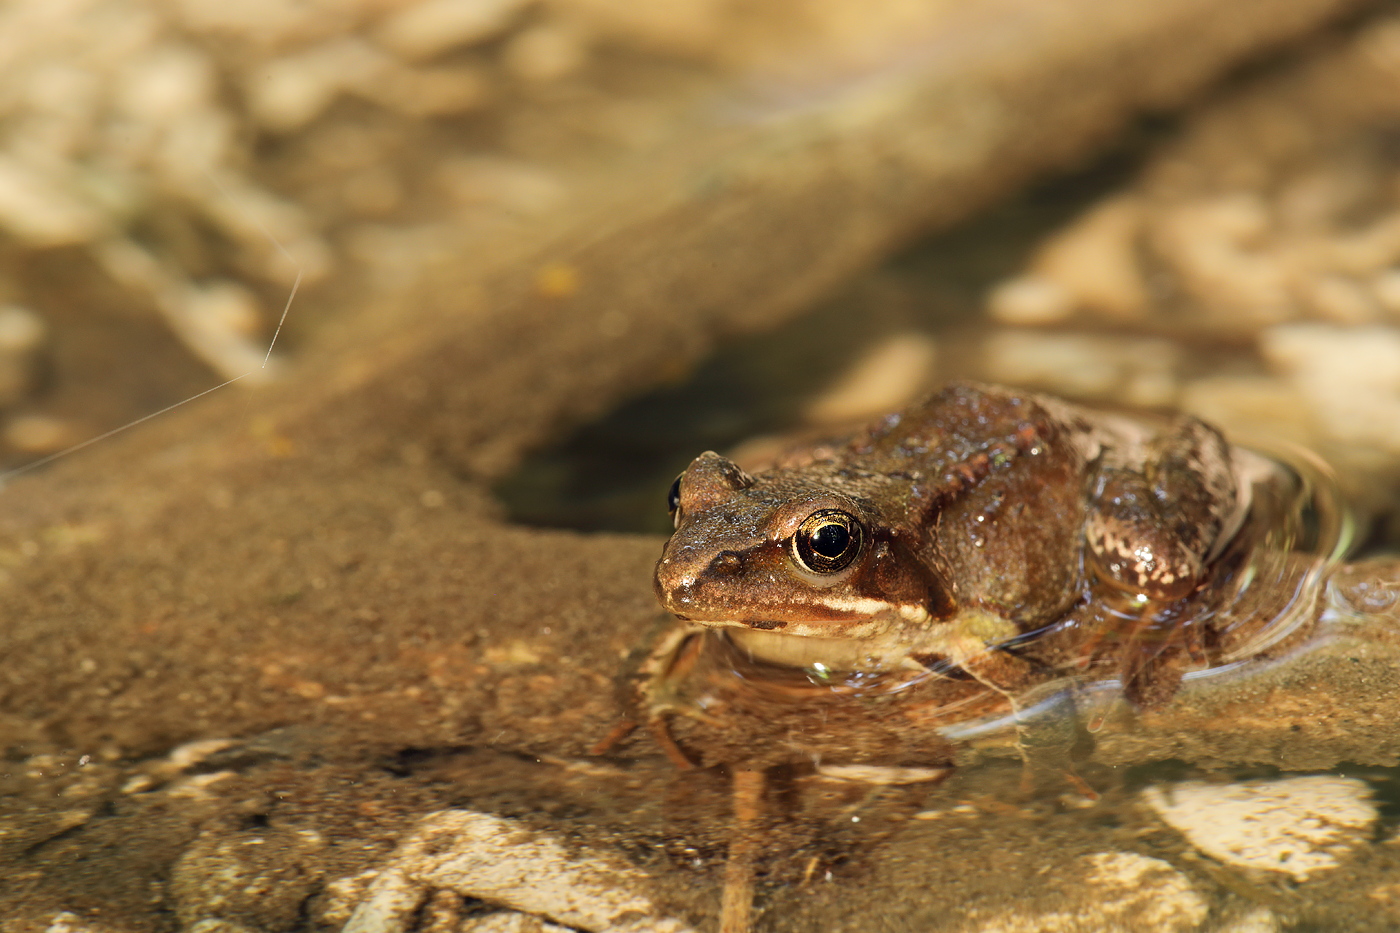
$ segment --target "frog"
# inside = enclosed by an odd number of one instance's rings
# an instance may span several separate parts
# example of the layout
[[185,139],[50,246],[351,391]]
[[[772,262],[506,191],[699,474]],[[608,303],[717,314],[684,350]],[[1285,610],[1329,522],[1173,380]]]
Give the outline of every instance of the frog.
[[1068,776],[1074,773],[1066,758],[1078,735],[1066,714],[1065,672],[1113,645],[1123,694],[1132,704],[1155,707],[1171,697],[1182,671],[1168,659],[1208,648],[1187,607],[1208,585],[1250,505],[1250,457],[1200,419],[1184,414],[1155,423],[1093,411],[1046,395],[973,383],[956,382],[843,438],[804,444],[751,471],[710,450],[697,456],[671,486],[667,503],[675,528],[656,565],[653,584],[659,601],[681,626],[649,660],[644,694],[654,720],[675,711],[669,695],[694,632],[719,638],[751,660],[810,674],[889,677],[917,672],[979,684],[1010,702],[1028,766],[1039,748]]

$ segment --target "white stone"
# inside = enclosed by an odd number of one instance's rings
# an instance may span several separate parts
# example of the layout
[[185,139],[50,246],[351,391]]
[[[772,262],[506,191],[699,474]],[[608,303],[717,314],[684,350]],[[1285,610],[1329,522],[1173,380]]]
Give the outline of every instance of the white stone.
[[6,444],[17,451],[30,454],[50,454],[71,446],[80,440],[73,424],[65,420],[41,414],[27,414],[14,417],[4,426],[3,437]]
[[652,903],[640,892],[646,879],[639,872],[615,865],[597,856],[571,851],[549,837],[527,831],[512,821],[464,810],[447,810],[427,815],[380,870],[344,928],[342,933],[405,933],[430,891],[442,889],[585,931],[687,933],[689,929],[677,920],[657,917]]
[[1241,192],[1183,202],[1161,210],[1151,229],[1151,241],[1161,256],[1177,273],[1185,292],[1223,321],[1243,329],[1281,322],[1296,317],[1297,311],[1290,288],[1293,269],[1270,250],[1266,238],[1272,224],[1268,204],[1254,193]]
[[1183,783],[1164,788],[1153,787],[1144,792],[1144,798],[1165,822],[1177,829],[1201,852],[1236,867],[1284,873],[1301,882],[1319,872],[1339,866],[1341,857],[1364,843],[1378,816],[1368,785],[1359,780],[1330,776],[1313,776],[1232,784]]

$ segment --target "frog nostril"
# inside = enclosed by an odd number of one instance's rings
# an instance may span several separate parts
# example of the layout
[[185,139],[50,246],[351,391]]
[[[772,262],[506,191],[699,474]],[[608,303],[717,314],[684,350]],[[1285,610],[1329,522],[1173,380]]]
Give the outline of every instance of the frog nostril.
[[735,574],[743,569],[743,559],[740,554],[734,551],[723,551],[712,560],[708,568],[709,572],[717,575],[726,576]]

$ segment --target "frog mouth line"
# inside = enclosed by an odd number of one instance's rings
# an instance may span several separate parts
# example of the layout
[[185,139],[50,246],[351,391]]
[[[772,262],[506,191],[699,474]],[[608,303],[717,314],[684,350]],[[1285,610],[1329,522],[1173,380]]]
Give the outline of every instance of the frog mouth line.
[[741,623],[755,630],[768,631],[779,630],[787,627],[788,622],[775,620],[755,620]]

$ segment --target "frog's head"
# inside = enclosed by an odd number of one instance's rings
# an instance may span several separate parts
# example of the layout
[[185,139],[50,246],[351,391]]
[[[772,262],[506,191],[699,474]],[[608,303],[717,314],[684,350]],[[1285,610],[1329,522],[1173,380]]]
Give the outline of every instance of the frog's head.
[[718,454],[709,451],[696,458],[670,489],[669,503],[676,529],[656,567],[655,587],[663,606],[683,619],[718,626],[732,626],[806,636],[860,638],[879,634],[895,621],[921,621],[944,603],[940,590],[911,551],[919,545],[888,516],[903,514],[901,502],[879,503],[879,495],[856,497],[826,485],[809,471],[777,470],[752,476]]

